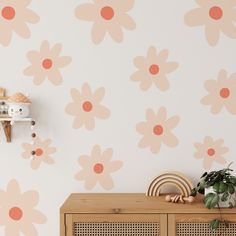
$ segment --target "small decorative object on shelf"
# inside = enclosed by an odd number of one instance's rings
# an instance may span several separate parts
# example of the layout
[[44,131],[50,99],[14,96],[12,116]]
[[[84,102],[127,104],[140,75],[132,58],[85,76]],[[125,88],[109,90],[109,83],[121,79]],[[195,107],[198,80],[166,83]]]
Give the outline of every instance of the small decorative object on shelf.
[[181,173],[173,171],[169,172],[165,172],[156,177],[151,183],[148,188],[148,190],[146,194],[148,196],[159,196],[160,194],[161,189],[165,186],[170,185],[177,187],[177,188],[181,193],[181,195],[185,198],[189,197],[193,188],[193,185],[189,179]]
[[[28,97],[23,94],[18,92],[13,95],[9,97],[5,95],[5,89],[1,88],[0,89],[0,121],[2,124],[6,138],[7,142],[11,142],[11,130],[12,124],[13,126],[15,122],[31,122],[31,129],[34,130],[35,126],[35,122],[32,118],[28,117],[30,112],[29,111],[29,107],[31,103],[31,102]],[[34,134],[33,132],[34,136],[36,136],[35,132]]]
[[8,113],[10,117],[15,118],[24,118],[28,117],[30,112],[29,111],[29,107],[31,103],[31,102],[28,97],[27,97],[23,94],[18,92],[8,98]]
[[165,199],[167,202],[178,203],[179,203],[179,202],[184,204],[186,202],[190,203],[194,202],[194,198],[193,196],[185,197],[182,195],[176,195],[172,196],[170,195],[166,195]]
[[221,208],[233,208],[235,205],[235,196],[236,180],[236,176],[233,176],[230,172],[234,171],[230,168],[231,162],[227,168],[217,171],[213,171],[209,173],[205,172],[201,177],[199,182],[196,187],[192,189],[191,195],[196,197],[197,193],[205,194],[204,199],[204,203],[208,209],[214,208],[218,208],[220,215],[220,219],[215,219],[211,221],[210,226],[211,230],[214,231],[218,228],[220,222],[224,224],[226,228],[230,224],[225,220],[223,218],[221,214]]

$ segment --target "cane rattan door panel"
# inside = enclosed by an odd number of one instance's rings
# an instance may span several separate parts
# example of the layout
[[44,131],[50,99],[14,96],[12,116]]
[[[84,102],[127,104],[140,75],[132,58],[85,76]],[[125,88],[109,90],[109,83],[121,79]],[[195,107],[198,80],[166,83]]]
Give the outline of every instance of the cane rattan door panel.
[[157,215],[147,214],[137,214],[139,215],[133,214],[123,214],[125,215],[119,214],[100,214],[92,215],[88,214],[84,215],[70,214],[66,216],[66,224],[68,230],[66,236],[160,236],[160,216],[156,214]]
[[227,229],[224,224],[220,224],[217,230],[213,232],[210,229],[210,222],[212,219],[219,218],[219,215],[201,214],[191,214],[171,215],[171,213],[168,217],[169,232],[168,236],[203,236],[201,235],[208,236],[236,236],[236,215],[224,215],[223,217],[229,221],[230,221],[229,226]]

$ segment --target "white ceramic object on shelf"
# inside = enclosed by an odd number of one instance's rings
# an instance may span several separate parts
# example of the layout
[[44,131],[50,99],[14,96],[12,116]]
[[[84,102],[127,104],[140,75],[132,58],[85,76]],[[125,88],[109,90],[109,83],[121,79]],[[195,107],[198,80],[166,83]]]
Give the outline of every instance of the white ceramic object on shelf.
[[8,113],[10,117],[15,118],[24,118],[28,117],[30,112],[29,109],[29,104],[25,104],[15,103],[17,104],[11,103],[13,104],[9,104]]
[[[236,193],[232,194],[231,198],[224,202],[222,200],[221,202],[221,198],[223,194],[219,194],[220,199],[219,203],[219,207],[222,208],[229,208],[229,203],[231,202],[234,207],[235,205],[236,195],[234,194]],[[214,189],[212,188],[214,187],[208,187],[210,188],[206,188],[205,191],[205,196],[209,193],[215,193]],[[217,206],[214,208],[218,208],[218,206]]]
[[31,102],[28,98],[28,97],[21,93],[16,93],[10,97],[7,101],[8,101],[8,114],[10,117],[19,119],[20,118],[24,118],[28,117],[30,113],[30,109],[29,109]]

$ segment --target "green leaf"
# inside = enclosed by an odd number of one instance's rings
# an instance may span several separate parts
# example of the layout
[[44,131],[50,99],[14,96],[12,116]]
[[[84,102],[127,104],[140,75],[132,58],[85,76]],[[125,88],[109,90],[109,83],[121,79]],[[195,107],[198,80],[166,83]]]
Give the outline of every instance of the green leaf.
[[214,191],[217,193],[219,193],[220,183],[218,182],[214,184],[213,187]]
[[219,220],[215,219],[210,222],[210,227],[211,231],[214,231],[218,228],[219,224]]
[[203,172],[205,173],[200,177],[202,178],[206,176],[207,174],[207,172]]
[[232,203],[233,202],[229,202],[229,208],[233,208],[234,207]]
[[218,204],[219,200],[219,196],[217,194],[213,193],[209,193],[205,196],[204,201],[204,202],[207,208],[209,209],[213,208]]
[[229,228],[229,222],[225,220],[224,219],[224,224],[226,228]]
[[224,202],[227,201],[227,200],[229,196],[229,194],[230,193],[226,192],[222,195],[221,200],[222,201]]
[[228,187],[225,183],[221,182],[219,184],[219,193],[223,193],[227,191],[228,189]]
[[231,184],[228,185],[228,190],[230,194],[234,194],[235,190],[234,186]]
[[230,181],[235,187],[236,183],[236,177],[235,176],[231,176],[230,179]]

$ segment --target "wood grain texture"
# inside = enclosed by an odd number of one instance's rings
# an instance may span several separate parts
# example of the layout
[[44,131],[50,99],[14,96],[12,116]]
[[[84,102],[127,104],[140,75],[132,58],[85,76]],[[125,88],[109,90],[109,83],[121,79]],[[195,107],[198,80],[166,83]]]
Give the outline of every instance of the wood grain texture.
[[[173,213],[180,214],[189,213],[214,214],[218,214],[218,209],[207,209],[203,203],[203,198],[201,197],[195,199],[195,202],[191,203],[179,204],[173,204],[165,201],[165,196],[153,197],[148,197],[143,193],[124,193],[96,194],[98,193],[90,194],[75,194],[70,195],[69,197],[62,206],[60,210],[61,213],[85,213],[87,214],[96,212],[102,214],[114,214],[118,210],[120,214],[128,214],[132,213],[147,214],[169,214]],[[231,209],[222,209],[222,213],[227,213],[236,214],[236,208]]]

